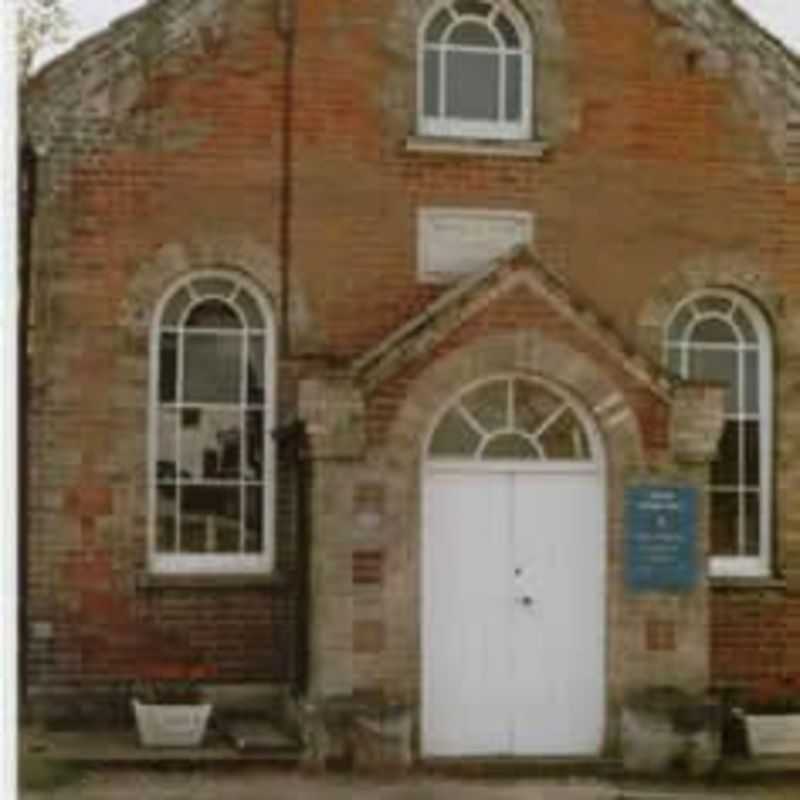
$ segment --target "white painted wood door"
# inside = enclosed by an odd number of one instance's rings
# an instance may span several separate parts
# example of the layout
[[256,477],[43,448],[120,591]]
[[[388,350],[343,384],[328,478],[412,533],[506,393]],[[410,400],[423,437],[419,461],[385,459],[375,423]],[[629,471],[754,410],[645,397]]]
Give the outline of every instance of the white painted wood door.
[[423,693],[422,745],[424,754],[439,756],[498,755],[587,755],[599,753],[602,744],[605,709],[605,560],[602,480],[596,470],[558,472],[431,469],[426,478],[423,548]]

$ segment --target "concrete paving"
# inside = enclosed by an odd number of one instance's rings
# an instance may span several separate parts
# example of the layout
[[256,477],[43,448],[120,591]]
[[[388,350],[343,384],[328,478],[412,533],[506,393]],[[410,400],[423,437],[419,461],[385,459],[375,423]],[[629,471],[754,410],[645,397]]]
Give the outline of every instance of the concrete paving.
[[530,780],[465,781],[425,776],[414,776],[393,780],[374,780],[331,775],[312,777],[297,773],[247,769],[234,772],[133,770],[93,770],[75,783],[48,791],[22,791],[19,800],[698,800],[705,797],[726,800],[799,800],[800,784],[775,786],[682,787],[630,786],[588,779],[552,781]]

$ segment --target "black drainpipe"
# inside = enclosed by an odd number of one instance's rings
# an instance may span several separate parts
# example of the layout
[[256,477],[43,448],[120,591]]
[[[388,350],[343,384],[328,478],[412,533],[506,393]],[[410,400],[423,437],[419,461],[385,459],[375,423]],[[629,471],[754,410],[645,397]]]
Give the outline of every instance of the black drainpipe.
[[17,461],[18,489],[18,689],[20,708],[24,709],[27,696],[28,679],[27,670],[28,636],[27,614],[28,584],[29,486],[29,423],[30,404],[29,384],[30,376],[28,350],[29,341],[30,279],[32,256],[33,226],[37,203],[38,159],[34,148],[28,137],[24,137],[20,150],[18,199],[19,209],[18,317],[17,322],[18,364],[17,369],[18,435]]
[[[286,459],[279,457],[279,463],[286,463],[292,473],[291,498],[294,547],[292,598],[293,639],[292,650],[289,656],[291,686],[296,697],[303,697],[308,690],[309,676],[309,586],[310,536],[309,532],[310,472],[307,454],[308,449],[305,424],[298,420],[274,432]],[[280,324],[278,350],[281,360],[285,362],[291,358],[292,349],[290,315],[294,182],[293,140],[294,132],[296,38],[297,18],[296,0],[278,0],[275,5],[275,28],[284,45],[283,97],[280,204],[279,209],[279,251],[280,287],[279,310]]]
[[276,29],[284,44],[283,100],[280,203],[279,214],[279,254],[281,283],[279,312],[280,316],[279,351],[283,358],[287,358],[291,355],[290,312],[290,272],[292,252],[293,192],[293,145],[296,18],[295,0],[279,0],[275,6],[276,17],[275,22]]

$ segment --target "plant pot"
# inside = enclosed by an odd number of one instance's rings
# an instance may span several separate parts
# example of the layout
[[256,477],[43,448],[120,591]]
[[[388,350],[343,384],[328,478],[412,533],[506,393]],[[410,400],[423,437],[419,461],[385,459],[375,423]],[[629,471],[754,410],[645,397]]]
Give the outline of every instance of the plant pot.
[[800,713],[782,713],[780,714],[746,714],[745,719],[749,748],[752,755],[757,756],[762,756],[800,754]]
[[132,703],[141,745],[148,747],[193,747],[202,744],[212,707],[211,703],[184,705],[147,704],[134,699]]

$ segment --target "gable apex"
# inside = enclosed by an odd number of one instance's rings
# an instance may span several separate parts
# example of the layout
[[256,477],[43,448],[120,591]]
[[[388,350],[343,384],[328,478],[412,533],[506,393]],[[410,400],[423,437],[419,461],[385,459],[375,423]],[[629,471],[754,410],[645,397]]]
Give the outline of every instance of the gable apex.
[[548,268],[525,246],[518,246],[484,270],[464,278],[442,294],[423,311],[390,334],[376,346],[354,361],[351,368],[354,377],[362,386],[371,387],[385,380],[407,364],[431,351],[453,331],[497,299],[517,289],[523,289],[547,303],[558,315],[567,320],[585,336],[601,347],[634,379],[662,399],[670,399],[673,381],[666,372],[640,355],[586,299],[577,297],[565,280]]

